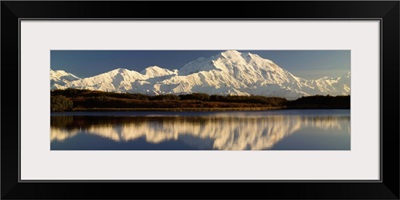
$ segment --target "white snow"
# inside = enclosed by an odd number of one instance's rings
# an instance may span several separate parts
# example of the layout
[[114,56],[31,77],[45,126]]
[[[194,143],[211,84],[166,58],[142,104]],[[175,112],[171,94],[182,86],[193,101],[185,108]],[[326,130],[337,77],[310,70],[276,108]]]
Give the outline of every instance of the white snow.
[[308,80],[295,76],[286,70],[280,67],[272,61],[250,53],[242,53],[235,50],[229,50],[218,54],[209,58],[199,58],[186,64],[180,69],[171,70],[162,68],[158,66],[151,66],[140,72],[120,68],[101,74],[95,76],[82,79],[63,71],[57,71],[53,78],[54,71],[51,70],[52,80],[65,74],[66,77],[75,77],[71,79],[63,79],[62,84],[59,82],[52,81],[52,89],[74,88],[118,92],[123,92],[153,94],[181,94],[199,92],[211,94],[250,95],[249,94],[281,97],[293,99],[303,96],[314,95],[318,94],[323,95],[346,95],[350,94],[350,72],[347,73],[340,77],[334,78],[325,77],[315,80]]
[[63,70],[50,70],[50,75],[51,89],[62,89],[66,88],[64,86],[68,83],[77,80],[81,79],[80,78],[70,73],[66,72]]

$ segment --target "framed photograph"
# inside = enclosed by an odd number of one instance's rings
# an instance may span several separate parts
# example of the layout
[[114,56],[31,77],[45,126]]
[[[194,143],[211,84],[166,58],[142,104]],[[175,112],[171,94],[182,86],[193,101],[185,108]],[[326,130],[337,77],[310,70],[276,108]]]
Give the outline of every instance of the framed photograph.
[[[399,1],[334,2],[330,1],[280,2],[268,1],[246,2],[142,2],[132,1],[110,2],[103,1],[81,2],[34,2],[2,1],[1,6],[2,14],[2,60],[1,199],[162,198],[191,198],[356,199],[399,199]],[[146,192],[149,187],[156,191],[166,189],[186,192]],[[266,187],[266,191],[250,191],[255,186]]]

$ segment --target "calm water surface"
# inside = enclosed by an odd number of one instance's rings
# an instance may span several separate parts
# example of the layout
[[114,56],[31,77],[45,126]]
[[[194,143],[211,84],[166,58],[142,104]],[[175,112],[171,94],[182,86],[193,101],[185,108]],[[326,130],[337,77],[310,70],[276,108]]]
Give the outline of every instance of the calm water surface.
[[350,150],[350,110],[281,110],[277,111],[188,112],[93,112],[51,113],[51,150]]

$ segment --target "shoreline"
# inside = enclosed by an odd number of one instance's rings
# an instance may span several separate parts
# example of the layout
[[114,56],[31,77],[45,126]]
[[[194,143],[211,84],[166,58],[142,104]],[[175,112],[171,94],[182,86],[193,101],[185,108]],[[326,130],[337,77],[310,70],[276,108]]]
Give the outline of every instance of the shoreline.
[[257,111],[278,110],[283,110],[287,108],[285,107],[230,107],[228,108],[78,108],[71,111],[69,112],[86,112],[107,111],[155,111],[176,112],[185,112],[189,111],[194,112],[215,111],[215,112],[222,111]]
[[[146,111],[169,112],[212,112],[235,111],[262,111],[285,110],[319,110],[323,109],[330,110],[338,109],[345,110],[350,110],[350,108],[336,108],[328,107],[330,108],[325,107],[317,108],[299,108],[277,107],[239,107],[233,108],[235,107],[231,107],[229,108],[80,108],[74,109],[70,111],[65,111],[68,112],[122,112],[127,111],[125,112],[134,111]],[[53,113],[64,113],[62,112],[50,112]]]

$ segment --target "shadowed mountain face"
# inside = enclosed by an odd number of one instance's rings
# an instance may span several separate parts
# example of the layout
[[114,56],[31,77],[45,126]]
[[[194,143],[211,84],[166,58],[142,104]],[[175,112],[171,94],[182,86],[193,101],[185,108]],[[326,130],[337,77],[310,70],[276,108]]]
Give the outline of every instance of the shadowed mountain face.
[[161,94],[184,94],[200,92],[200,93],[230,95],[258,95],[279,97],[283,97],[289,99],[295,99],[302,96],[317,95],[350,95],[350,72],[340,77],[334,78],[325,77],[314,80],[307,80],[296,76],[279,66],[272,61],[261,57],[255,54],[239,52],[235,50],[229,50],[208,58],[200,58],[188,63],[178,70],[170,70],[155,66],[151,66],[140,72],[120,68],[98,75],[81,79],[69,74],[72,78],[59,81],[61,76],[65,76],[65,72],[59,72],[51,71],[51,89],[63,89],[70,88],[96,90],[111,92],[118,92],[141,93],[154,95]]
[[153,144],[160,144],[170,142],[178,142],[196,149],[242,150],[257,150],[270,149],[285,138],[290,136],[303,129],[313,129],[318,130],[323,134],[350,134],[350,119],[349,115],[322,115],[318,116],[310,115],[265,115],[262,113],[249,115],[244,112],[233,114],[225,113],[200,116],[176,116],[166,115],[121,117],[75,116],[51,116],[51,142],[65,142],[79,136],[89,135],[98,137],[118,143],[126,143],[137,140],[144,140],[148,143]]

